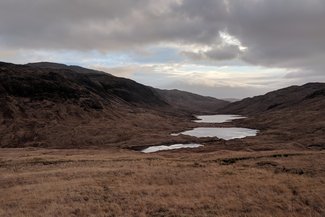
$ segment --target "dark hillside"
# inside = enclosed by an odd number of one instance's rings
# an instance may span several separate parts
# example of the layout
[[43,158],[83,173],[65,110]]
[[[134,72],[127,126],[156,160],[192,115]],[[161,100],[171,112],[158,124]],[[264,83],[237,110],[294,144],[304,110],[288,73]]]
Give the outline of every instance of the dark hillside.
[[224,100],[220,100],[212,97],[208,97],[195,94],[184,91],[176,90],[177,89],[171,90],[164,90],[156,89],[156,90],[163,99],[175,108],[186,111],[190,111],[193,113],[199,114],[212,113],[216,113],[218,109],[225,106],[229,104],[230,103]]
[[[170,131],[177,131],[184,128],[192,117],[192,113],[198,111],[185,105],[186,109],[181,109],[165,99],[156,89],[138,83],[132,80],[113,76],[103,72],[87,69],[77,66],[69,66],[53,63],[41,63],[21,65],[0,62],[0,147],[17,147],[34,146],[67,148],[86,147],[131,146],[148,145],[164,142],[175,139],[168,136]],[[196,105],[196,99],[197,95],[193,95],[192,105]],[[206,107],[210,106],[209,102],[210,98],[207,98]],[[202,101],[200,106],[205,107]],[[201,96],[200,100],[206,98]]]
[[267,94],[250,98],[246,98],[240,101],[232,103],[219,110],[219,112],[226,113],[241,114],[248,115],[252,115],[261,113],[265,112],[274,111],[281,109],[297,106],[300,104],[313,98],[322,97],[324,98],[325,88],[325,83],[309,83],[302,86],[293,86],[286,88],[267,93]]

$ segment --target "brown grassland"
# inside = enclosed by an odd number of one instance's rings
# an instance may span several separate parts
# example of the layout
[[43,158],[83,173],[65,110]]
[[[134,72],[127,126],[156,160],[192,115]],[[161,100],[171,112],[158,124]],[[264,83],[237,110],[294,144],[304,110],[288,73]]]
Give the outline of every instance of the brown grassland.
[[152,154],[146,154],[124,149],[87,150],[83,149],[73,149],[67,150],[55,149],[24,148],[26,149],[1,149],[0,156],[0,216],[34,216],[188,216],[320,216],[325,216],[325,151],[300,151],[286,150],[253,152],[243,151],[218,150],[206,152],[204,149],[171,151]]
[[[311,106],[283,112],[275,112],[222,124],[213,124],[195,123],[187,119],[168,118],[148,113],[136,113],[134,128],[129,128],[133,121],[121,121],[120,128],[115,128],[106,122],[78,125],[74,127],[67,125],[66,129],[73,129],[77,133],[68,135],[74,135],[84,139],[85,144],[67,149],[49,147],[1,148],[0,153],[0,217],[89,216],[196,216],[200,217],[209,216],[296,217],[300,216],[319,217],[325,216],[325,188],[324,111],[322,102]],[[173,137],[168,134],[200,126],[212,126],[227,127],[240,126],[260,129],[258,136],[227,141],[211,138],[196,139],[192,137],[184,136]],[[190,141],[205,144],[203,148],[178,150],[147,154],[134,151],[148,144],[157,145]],[[105,138],[112,138],[112,145],[92,146],[86,147],[87,138],[100,140],[104,132],[108,132]],[[55,145],[68,141],[68,136],[64,137],[54,134],[48,134]],[[46,128],[42,135],[50,132],[51,128]]]
[[[208,216],[297,217],[325,217],[325,154],[324,145],[325,138],[324,101],[307,106],[281,112],[275,112],[234,121],[230,123],[216,124],[195,123],[187,119],[156,115],[149,113],[139,113],[131,114],[116,128],[105,119],[83,119],[90,122],[80,125],[70,120],[70,125],[61,124],[57,126],[66,126],[67,135],[53,133],[57,128],[46,127],[41,134],[48,136],[50,142],[59,147],[0,148],[0,217],[89,216],[196,216],[201,217]],[[170,137],[170,133],[201,126],[211,126],[228,127],[239,126],[260,129],[258,136],[227,141],[211,138],[196,139],[188,136]],[[180,142],[198,142],[206,145],[201,148],[170,151],[148,154],[137,152],[138,146],[170,144]],[[69,139],[85,142],[79,146],[67,146],[71,149],[61,149]],[[106,141],[107,137],[111,139],[107,145],[86,147],[86,143],[93,144],[102,139]]]
[[[325,217],[325,84],[310,84],[299,87],[292,87],[261,96],[251,98],[229,105],[223,113],[243,114],[249,118],[223,123],[196,123],[192,121],[195,114],[207,105],[202,114],[213,112],[222,101],[176,91],[166,92],[148,87],[127,79],[119,78],[90,70],[66,66],[62,69],[37,67],[0,63],[0,217],[54,217],[69,216],[84,217],[88,216],[99,217],[120,216],[124,217],[143,216],[164,217],[189,216],[206,217],[210,216],[269,217]],[[260,130],[257,136],[226,141],[216,138],[197,138],[183,135],[173,136],[169,135],[196,127],[246,127]],[[204,147],[145,154],[137,151],[147,146],[192,142],[203,144]],[[170,101],[182,99],[179,104],[166,103],[161,97]]]

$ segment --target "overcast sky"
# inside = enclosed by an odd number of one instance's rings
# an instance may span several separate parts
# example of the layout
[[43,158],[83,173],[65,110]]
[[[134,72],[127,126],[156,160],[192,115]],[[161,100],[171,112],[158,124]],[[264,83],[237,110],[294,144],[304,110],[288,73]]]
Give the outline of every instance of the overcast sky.
[[127,77],[148,85],[168,89],[175,88],[220,98],[241,98],[261,94],[268,91],[291,85],[315,81],[325,82],[325,0],[117,0],[0,0],[0,61],[20,63],[47,61],[84,66],[105,71],[118,76]]

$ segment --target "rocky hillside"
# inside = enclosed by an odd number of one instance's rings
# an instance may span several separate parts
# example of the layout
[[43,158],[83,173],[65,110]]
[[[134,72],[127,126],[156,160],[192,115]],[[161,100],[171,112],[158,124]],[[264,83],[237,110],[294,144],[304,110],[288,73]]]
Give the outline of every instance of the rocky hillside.
[[293,86],[271,92],[267,93],[267,94],[250,98],[246,98],[240,101],[232,103],[219,110],[218,112],[227,113],[250,115],[258,114],[266,112],[274,111],[286,108],[288,108],[300,105],[315,98],[325,98],[325,83],[309,83],[302,86]]

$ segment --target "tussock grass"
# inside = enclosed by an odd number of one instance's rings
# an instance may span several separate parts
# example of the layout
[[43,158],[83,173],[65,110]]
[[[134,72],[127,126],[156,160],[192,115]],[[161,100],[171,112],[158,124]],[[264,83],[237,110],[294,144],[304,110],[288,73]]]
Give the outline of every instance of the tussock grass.
[[[110,149],[104,150],[70,150],[40,149],[2,149],[0,155],[1,162],[0,167],[0,216],[104,216],[281,216],[325,216],[325,173],[324,169],[325,163],[324,152],[291,152],[287,151],[257,152],[243,152],[221,151],[205,153],[192,153],[185,150],[177,152],[164,152],[147,155],[125,150]],[[300,169],[305,172],[301,174],[289,172],[294,169]],[[230,164],[222,164],[230,159],[236,159]],[[276,171],[277,168],[286,168],[286,170]]]

